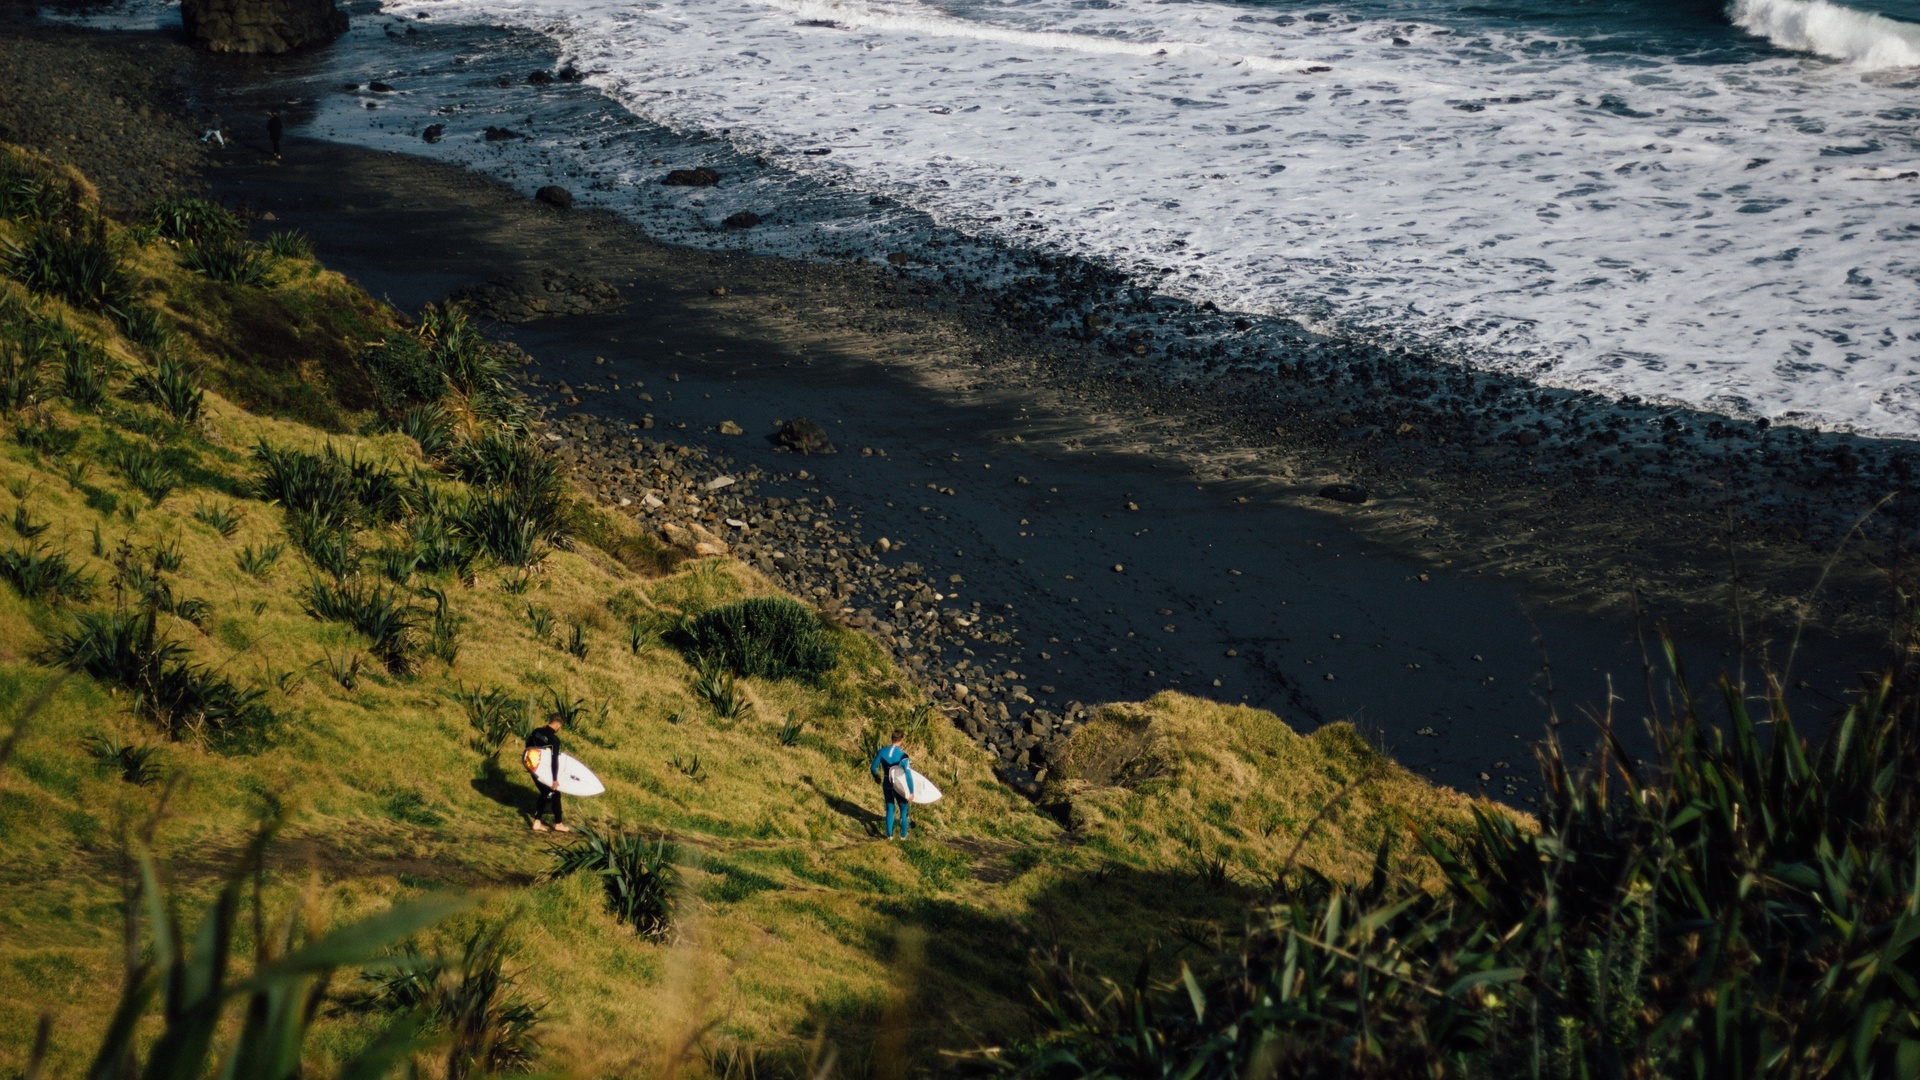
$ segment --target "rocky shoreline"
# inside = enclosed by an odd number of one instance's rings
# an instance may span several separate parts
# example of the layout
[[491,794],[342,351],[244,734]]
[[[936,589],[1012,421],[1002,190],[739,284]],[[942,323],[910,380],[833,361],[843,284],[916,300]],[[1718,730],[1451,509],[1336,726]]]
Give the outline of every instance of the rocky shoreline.
[[51,29],[25,21],[26,9],[0,7],[0,140],[36,149],[59,162],[76,166],[95,184],[108,208],[121,213],[137,211],[153,200],[203,190],[201,172],[208,163],[206,148],[199,142],[188,89],[178,79],[185,48],[154,34],[102,35],[98,45],[77,39],[81,32]]

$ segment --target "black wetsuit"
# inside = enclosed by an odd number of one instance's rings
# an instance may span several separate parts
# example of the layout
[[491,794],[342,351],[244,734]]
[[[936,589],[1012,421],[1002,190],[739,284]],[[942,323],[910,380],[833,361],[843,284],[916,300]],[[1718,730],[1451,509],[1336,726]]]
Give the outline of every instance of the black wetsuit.
[[267,130],[272,146],[272,153],[277,158],[281,156],[281,146],[283,131],[283,119],[277,115],[270,115],[267,121]]
[[539,792],[533,814],[535,820],[550,811],[556,824],[562,820],[561,794],[553,788],[557,783],[559,758],[562,751],[558,733],[548,726],[542,725],[535,728],[527,738],[526,747],[529,751],[538,749],[547,751],[542,767],[533,777]]

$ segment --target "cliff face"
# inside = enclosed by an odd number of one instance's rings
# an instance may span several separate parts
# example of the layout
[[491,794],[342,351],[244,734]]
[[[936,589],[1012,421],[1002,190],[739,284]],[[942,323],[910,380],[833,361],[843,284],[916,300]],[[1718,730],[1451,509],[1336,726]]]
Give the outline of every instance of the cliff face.
[[182,18],[188,37],[195,45],[214,52],[261,54],[278,54],[330,42],[347,30],[348,16],[336,8],[334,0],[182,0]]

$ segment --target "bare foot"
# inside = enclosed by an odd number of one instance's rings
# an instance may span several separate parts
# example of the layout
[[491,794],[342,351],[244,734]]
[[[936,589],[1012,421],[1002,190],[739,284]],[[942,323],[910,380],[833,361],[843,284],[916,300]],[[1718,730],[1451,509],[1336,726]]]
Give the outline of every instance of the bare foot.
[[561,822],[556,822],[552,827],[553,831],[559,833],[570,833],[574,831],[568,826]]
[[531,831],[536,832],[544,832],[548,831],[548,826],[538,819],[533,819],[531,823]]

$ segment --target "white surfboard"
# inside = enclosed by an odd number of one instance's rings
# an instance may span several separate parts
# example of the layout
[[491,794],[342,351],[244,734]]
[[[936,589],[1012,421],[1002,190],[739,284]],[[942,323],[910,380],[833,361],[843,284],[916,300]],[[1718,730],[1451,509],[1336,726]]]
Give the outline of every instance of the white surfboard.
[[[934,783],[923,774],[909,768],[903,771],[897,765],[889,769],[889,775],[896,791],[914,804],[931,804],[942,798],[942,793]],[[910,791],[906,773],[911,773],[912,780]]]
[[530,748],[525,751],[523,761],[531,774],[544,784],[548,784],[563,795],[582,797],[596,796],[604,792],[605,786],[590,769],[569,754],[561,753],[559,758],[557,783],[552,781],[546,757],[549,751],[543,748]]

